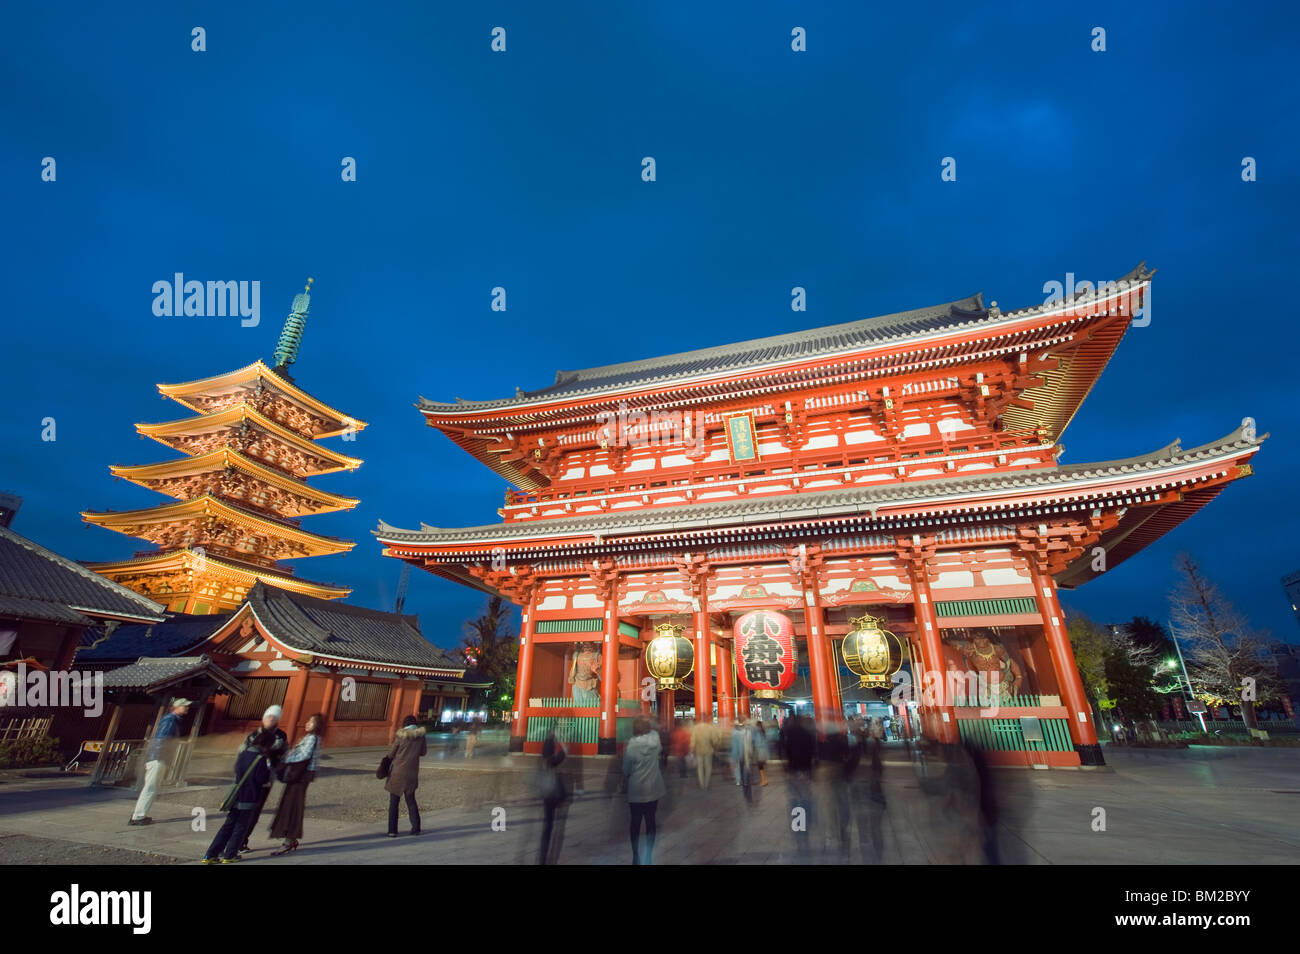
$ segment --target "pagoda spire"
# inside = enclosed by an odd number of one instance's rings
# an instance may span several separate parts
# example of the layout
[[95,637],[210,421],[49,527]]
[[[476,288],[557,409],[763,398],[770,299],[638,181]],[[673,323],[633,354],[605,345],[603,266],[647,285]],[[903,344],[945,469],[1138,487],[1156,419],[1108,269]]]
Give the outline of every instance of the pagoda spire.
[[309,277],[303,291],[295,296],[290,314],[286,319],[285,324],[273,355],[274,372],[292,381],[288,373],[288,366],[296,361],[310,307],[310,290],[314,279]]

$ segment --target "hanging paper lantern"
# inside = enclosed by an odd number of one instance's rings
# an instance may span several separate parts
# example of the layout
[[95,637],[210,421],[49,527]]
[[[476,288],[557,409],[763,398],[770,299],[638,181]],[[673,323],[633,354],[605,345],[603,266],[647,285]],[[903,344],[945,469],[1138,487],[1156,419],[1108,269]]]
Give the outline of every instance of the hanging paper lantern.
[[847,668],[860,678],[859,688],[888,688],[891,683],[890,677],[899,670],[902,660],[902,647],[896,636],[881,627],[881,620],[868,614],[851,620],[852,628],[843,640],[842,655]]
[[682,636],[684,628],[681,624],[664,623],[655,627],[656,636],[645,648],[645,662],[649,673],[656,678],[660,691],[685,689],[683,679],[692,672],[694,664],[694,651],[690,641]]
[[793,683],[796,675],[796,657],[794,641],[794,625],[786,615],[772,611],[760,610],[745,614],[736,621],[733,631],[735,660],[739,681],[761,699],[781,698],[781,692]]

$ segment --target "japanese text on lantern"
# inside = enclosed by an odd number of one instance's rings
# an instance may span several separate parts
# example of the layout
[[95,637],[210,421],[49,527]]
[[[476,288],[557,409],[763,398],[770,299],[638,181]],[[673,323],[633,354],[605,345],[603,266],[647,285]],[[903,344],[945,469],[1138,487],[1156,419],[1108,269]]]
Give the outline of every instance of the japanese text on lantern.
[[790,619],[783,614],[761,610],[745,614],[736,621],[734,630],[736,663],[740,681],[747,687],[754,690],[781,690],[789,687],[794,681],[795,669],[793,636],[794,628]]

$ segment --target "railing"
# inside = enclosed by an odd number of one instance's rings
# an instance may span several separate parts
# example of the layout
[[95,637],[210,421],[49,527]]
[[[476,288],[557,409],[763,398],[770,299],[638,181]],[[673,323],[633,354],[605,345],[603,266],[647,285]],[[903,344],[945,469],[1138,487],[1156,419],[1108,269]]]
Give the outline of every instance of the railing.
[[597,743],[600,718],[595,717],[547,716],[532,716],[528,718],[526,738],[527,742],[543,742],[554,731],[558,740],[563,743]]
[[1073,744],[1070,738],[1068,719],[1038,719],[1044,738],[1044,742],[1028,742],[1024,738],[1020,719],[1011,718],[973,719],[957,718],[961,738],[989,751],[1035,751],[1074,752]]
[[616,481],[586,478],[580,482],[564,482],[526,491],[506,489],[506,507],[584,500],[619,494],[642,494],[654,497],[681,493],[688,489],[696,491],[708,490],[725,480],[820,479],[853,468],[916,467],[953,455],[973,456],[1019,452],[1051,457],[1052,450],[1037,443],[1028,443],[1032,435],[993,435],[964,442],[960,439],[908,447],[905,451],[896,446],[883,448],[860,459],[851,457],[842,450],[801,460],[798,469],[787,463],[773,469],[761,464],[755,467],[726,460],[669,471],[640,471]]
[[147,744],[147,740],[115,740],[102,748],[91,784],[106,785],[117,784],[126,778],[132,766],[136,752]]
[[13,741],[32,738],[42,738],[48,735],[53,721],[52,717],[19,718],[15,717],[6,721],[0,731],[0,741]]

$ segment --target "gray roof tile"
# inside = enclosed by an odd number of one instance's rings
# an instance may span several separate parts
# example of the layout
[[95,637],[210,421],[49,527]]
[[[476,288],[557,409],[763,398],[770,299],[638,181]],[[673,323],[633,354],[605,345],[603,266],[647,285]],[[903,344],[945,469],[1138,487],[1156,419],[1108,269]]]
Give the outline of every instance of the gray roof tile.
[[[39,545],[6,527],[0,527],[0,598],[28,601],[24,605],[32,611],[36,602],[59,605],[80,614],[126,617],[141,620],[162,620],[164,613],[163,608],[145,597]],[[73,620],[64,614],[35,618]],[[10,606],[16,608],[21,604],[14,602]],[[48,613],[60,613],[55,608]]]

